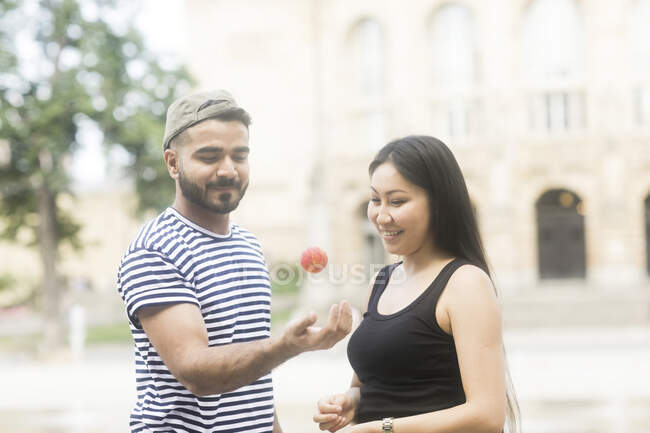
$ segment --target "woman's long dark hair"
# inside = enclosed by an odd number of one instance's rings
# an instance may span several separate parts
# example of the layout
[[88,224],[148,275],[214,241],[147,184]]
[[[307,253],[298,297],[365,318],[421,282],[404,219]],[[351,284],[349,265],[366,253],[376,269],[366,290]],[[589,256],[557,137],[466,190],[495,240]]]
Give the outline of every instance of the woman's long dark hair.
[[[401,175],[410,182],[426,190],[429,196],[431,229],[436,247],[456,257],[465,259],[479,267],[491,277],[477,223],[462,172],[453,154],[445,144],[436,138],[428,136],[409,136],[390,142],[381,149],[369,166],[370,176],[381,165],[389,161]],[[509,433],[517,433],[519,410],[508,368],[506,363],[507,424]]]

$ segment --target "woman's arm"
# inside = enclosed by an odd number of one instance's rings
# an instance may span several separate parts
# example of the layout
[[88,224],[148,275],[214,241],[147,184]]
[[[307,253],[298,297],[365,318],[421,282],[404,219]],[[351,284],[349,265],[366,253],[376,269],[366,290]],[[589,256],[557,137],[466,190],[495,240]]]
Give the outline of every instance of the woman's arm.
[[321,430],[326,430],[334,432],[349,424],[354,418],[359,400],[361,383],[355,373],[353,376],[350,387],[344,394],[337,394],[322,398],[317,404],[318,412],[313,418],[314,422],[318,423]]
[[[456,345],[461,376],[466,397],[466,403],[451,408],[419,415],[395,419],[393,423],[395,433],[498,433],[502,431],[505,418],[506,395],[501,320],[501,315],[494,289],[488,276],[476,266],[466,265],[459,268],[452,276],[439,302],[442,314],[447,320]],[[381,420],[357,425],[345,431],[351,433],[382,433]]]
[[[330,395],[319,400],[317,404],[317,408],[318,412],[313,417],[314,422],[318,423],[320,430],[327,430],[331,432],[336,432],[350,423],[355,418],[356,410],[360,397],[360,392],[361,382],[355,372],[353,375],[349,389],[345,392],[341,394]],[[377,272],[369,282],[369,287],[367,293],[366,305],[368,304],[376,278],[379,272]],[[357,328],[361,321],[354,320],[352,328],[352,333]]]

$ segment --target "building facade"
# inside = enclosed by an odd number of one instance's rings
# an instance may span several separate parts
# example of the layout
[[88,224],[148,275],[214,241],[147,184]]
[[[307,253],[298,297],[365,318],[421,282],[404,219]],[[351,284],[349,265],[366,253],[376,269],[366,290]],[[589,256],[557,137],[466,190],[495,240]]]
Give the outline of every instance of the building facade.
[[[367,295],[367,279],[379,265],[395,259],[385,256],[380,241],[364,214],[369,194],[367,166],[377,150],[390,139],[410,134],[429,134],[444,140],[455,154],[464,172],[504,308],[506,322],[519,326],[547,324],[636,324],[649,322],[650,279],[650,26],[650,0],[603,1],[557,0],[411,0],[407,3],[390,0],[186,0],[187,61],[201,88],[227,87],[252,114],[251,186],[234,219],[259,235],[273,270],[286,263],[297,263],[302,249],[315,243],[329,252],[330,264],[319,280],[305,285],[305,292],[319,293],[322,302],[345,296],[362,309]],[[129,219],[124,197],[94,192],[75,205],[89,210],[82,239],[91,246],[82,254],[66,253],[63,271],[73,280],[90,279],[93,286],[112,289],[116,262],[138,223]],[[10,253],[3,269],[24,274],[38,264],[32,254],[3,245]],[[121,212],[120,236],[107,239],[103,215]],[[92,202],[106,197],[107,211]]]
[[[186,6],[189,34],[188,62],[202,87],[229,87],[253,114],[253,178],[247,205],[239,211],[238,218],[261,236],[271,261],[292,261],[307,244],[318,243],[328,249],[333,265],[369,264],[388,260],[364,215],[369,194],[367,166],[376,151],[390,139],[415,133],[440,137],[454,152],[465,175],[498,287],[514,322],[527,323],[540,319],[546,309],[560,302],[567,310],[558,312],[558,321],[640,322],[648,319],[650,183],[650,1],[508,0],[485,1],[389,0],[251,0],[239,2],[188,0]],[[359,286],[341,278],[334,283],[344,292],[358,293]],[[576,308],[586,311],[582,318],[574,318]]]

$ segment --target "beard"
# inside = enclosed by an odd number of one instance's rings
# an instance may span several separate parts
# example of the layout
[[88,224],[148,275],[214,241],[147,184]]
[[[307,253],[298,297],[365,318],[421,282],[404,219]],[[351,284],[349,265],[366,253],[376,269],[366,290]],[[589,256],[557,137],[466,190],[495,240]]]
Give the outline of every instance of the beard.
[[[214,182],[211,182],[202,187],[187,177],[182,169],[179,172],[179,185],[183,195],[188,201],[209,211],[219,214],[228,214],[237,208],[247,189],[248,183],[244,185],[237,180],[225,178],[221,178]],[[239,192],[234,198],[232,192],[224,192],[218,195],[218,200],[209,199],[208,194],[211,188],[217,188],[219,187],[233,187]]]

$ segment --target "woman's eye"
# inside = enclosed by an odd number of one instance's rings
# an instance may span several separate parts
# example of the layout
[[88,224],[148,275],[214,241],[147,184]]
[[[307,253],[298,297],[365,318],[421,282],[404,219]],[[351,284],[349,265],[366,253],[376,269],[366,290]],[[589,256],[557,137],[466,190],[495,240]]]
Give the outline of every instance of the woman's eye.
[[393,206],[399,206],[405,202],[402,200],[395,200],[391,201],[391,203]]
[[377,198],[371,198],[370,201],[371,202],[375,204],[379,203],[381,201]]

